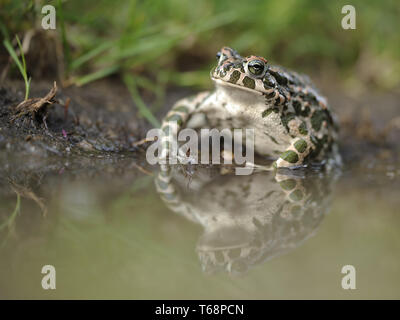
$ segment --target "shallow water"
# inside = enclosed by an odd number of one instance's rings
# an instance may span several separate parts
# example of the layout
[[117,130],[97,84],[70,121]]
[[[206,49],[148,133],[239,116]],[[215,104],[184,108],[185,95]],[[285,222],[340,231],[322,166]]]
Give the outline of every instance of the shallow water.
[[[45,171],[38,169],[33,162],[18,168],[2,168],[0,189],[0,298],[45,298],[214,299],[329,298],[400,298],[400,243],[399,186],[400,166],[385,160],[345,167],[341,172],[327,175],[305,172],[277,175],[262,173],[241,177],[220,173],[220,168],[196,168],[193,173],[176,167],[174,183],[175,193],[167,204],[156,190],[153,176],[144,174],[137,159],[125,158],[119,160],[101,159],[101,163],[84,170],[58,159],[51,160]],[[44,290],[41,285],[42,277],[41,270],[44,265],[53,265],[56,270],[56,290]],[[342,277],[341,268],[352,264],[356,270],[356,290],[344,290],[341,285]],[[149,168],[154,173],[158,168]]]

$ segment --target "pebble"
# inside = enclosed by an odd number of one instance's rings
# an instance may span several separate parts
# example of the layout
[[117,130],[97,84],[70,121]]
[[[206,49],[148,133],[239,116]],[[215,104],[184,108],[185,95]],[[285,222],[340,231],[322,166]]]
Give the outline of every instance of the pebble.
[[86,151],[93,151],[94,149],[92,145],[88,142],[86,140],[82,140],[79,144],[78,142],[78,147]]

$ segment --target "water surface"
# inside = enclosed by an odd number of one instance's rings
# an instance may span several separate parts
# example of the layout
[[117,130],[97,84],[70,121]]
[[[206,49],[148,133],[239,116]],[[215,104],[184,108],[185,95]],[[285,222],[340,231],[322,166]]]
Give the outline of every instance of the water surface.
[[[261,173],[239,178],[226,172],[222,176],[218,168],[199,168],[190,173],[177,167],[174,183],[176,191],[173,201],[165,202],[156,190],[152,173],[156,173],[157,168],[141,168],[143,162],[127,157],[119,159],[99,159],[93,166],[80,169],[72,160],[48,159],[46,169],[27,159],[25,166],[13,167],[19,160],[3,159],[0,188],[0,298],[41,298],[62,299],[66,298],[179,299],[215,299],[334,298],[400,298],[400,243],[399,186],[400,166],[387,159],[344,167],[342,172],[328,175],[296,173],[290,176]],[[42,266],[50,264],[56,268],[56,290],[42,290]],[[356,290],[343,290],[341,285],[343,265],[353,265],[356,269]]]

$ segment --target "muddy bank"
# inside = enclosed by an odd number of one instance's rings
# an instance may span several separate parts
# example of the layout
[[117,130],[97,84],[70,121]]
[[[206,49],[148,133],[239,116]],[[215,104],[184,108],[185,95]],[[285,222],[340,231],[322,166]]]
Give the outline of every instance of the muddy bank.
[[[134,113],[128,108],[120,94],[114,93],[112,105],[101,88],[94,89],[88,88],[79,90],[73,89],[58,90],[56,96],[57,102],[44,106],[37,114],[28,113],[18,117],[16,110],[18,103],[23,100],[22,91],[14,87],[2,88],[0,92],[0,149],[13,152],[17,152],[21,155],[26,154],[42,156],[55,155],[62,156],[73,155],[92,156],[135,151],[132,144],[139,134],[141,125]],[[32,87],[31,97],[44,97],[53,85],[49,83],[41,83]],[[127,96],[125,101],[130,101]]]

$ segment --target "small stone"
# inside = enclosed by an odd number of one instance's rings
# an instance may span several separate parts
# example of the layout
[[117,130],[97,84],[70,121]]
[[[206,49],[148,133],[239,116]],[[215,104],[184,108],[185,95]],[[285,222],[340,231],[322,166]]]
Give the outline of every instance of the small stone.
[[78,147],[85,151],[94,151],[94,149],[92,145],[88,142],[86,140],[82,140],[79,144],[78,142]]

